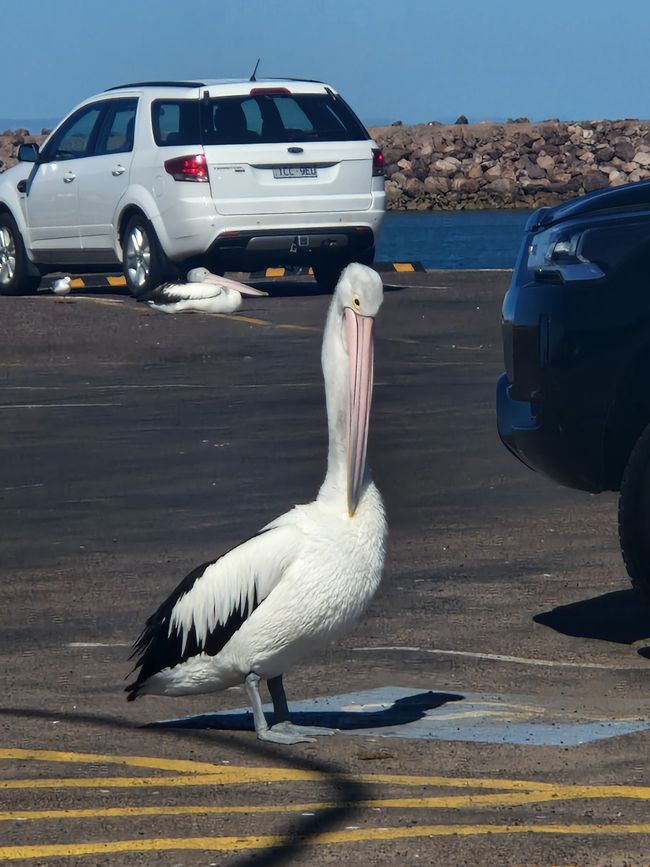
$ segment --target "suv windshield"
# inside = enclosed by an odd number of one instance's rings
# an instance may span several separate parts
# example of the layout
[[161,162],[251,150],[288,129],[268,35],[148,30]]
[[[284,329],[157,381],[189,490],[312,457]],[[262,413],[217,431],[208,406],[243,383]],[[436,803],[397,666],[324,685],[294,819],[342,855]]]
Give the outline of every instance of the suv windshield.
[[282,143],[306,141],[356,141],[369,139],[366,130],[343,100],[329,93],[304,93],[292,94],[284,88],[260,88],[260,92],[246,95],[195,100],[157,100],[152,107],[153,132],[158,145],[187,145],[200,143],[204,145],[262,143]]

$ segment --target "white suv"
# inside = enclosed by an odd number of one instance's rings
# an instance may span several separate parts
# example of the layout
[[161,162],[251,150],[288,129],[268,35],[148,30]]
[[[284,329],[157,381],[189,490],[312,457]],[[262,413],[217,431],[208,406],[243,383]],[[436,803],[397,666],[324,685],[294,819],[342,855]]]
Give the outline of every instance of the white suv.
[[49,135],[39,152],[37,145],[21,145],[18,164],[0,176],[0,294],[15,294],[33,290],[44,273],[59,270],[75,271],[122,268],[129,288],[138,297],[184,269],[201,263],[214,271],[259,269],[271,266],[312,265],[318,283],[330,289],[344,264],[354,260],[370,264],[385,212],[383,153],[343,99],[328,85],[310,80],[255,80],[146,82],[116,87],[83,102]]

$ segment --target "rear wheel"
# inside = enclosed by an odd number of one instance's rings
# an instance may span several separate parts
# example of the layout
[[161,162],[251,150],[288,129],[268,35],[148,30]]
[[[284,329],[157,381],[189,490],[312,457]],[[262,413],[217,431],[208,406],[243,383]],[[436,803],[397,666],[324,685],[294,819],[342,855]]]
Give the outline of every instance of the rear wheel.
[[12,216],[7,213],[0,213],[0,295],[14,295],[27,294],[36,290],[40,282],[40,275],[33,275],[29,273],[29,263],[26,255],[22,237]]
[[344,263],[335,261],[328,261],[315,264],[312,267],[315,279],[319,288],[323,291],[328,293],[333,292],[338,282]]
[[333,292],[338,282],[341,272],[352,260],[371,267],[374,260],[375,250],[374,246],[360,253],[353,259],[333,259],[320,262],[314,263],[312,267],[316,281],[320,289],[326,292]]
[[123,271],[129,292],[136,298],[144,297],[163,282],[174,276],[171,266],[161,247],[152,225],[142,214],[137,214],[129,219],[123,237]]
[[650,425],[648,425],[634,446],[624,472],[620,490],[618,515],[620,544],[624,562],[633,586],[643,599],[646,604],[650,606]]

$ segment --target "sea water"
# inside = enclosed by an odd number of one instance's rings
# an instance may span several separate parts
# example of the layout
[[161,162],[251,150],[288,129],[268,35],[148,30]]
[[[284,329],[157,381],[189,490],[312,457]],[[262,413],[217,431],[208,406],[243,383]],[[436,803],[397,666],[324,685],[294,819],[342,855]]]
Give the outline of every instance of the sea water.
[[464,211],[388,212],[376,253],[376,262],[421,262],[424,267],[430,269],[508,269],[514,266],[521,241],[525,224],[531,212],[522,210],[485,210],[481,211]]

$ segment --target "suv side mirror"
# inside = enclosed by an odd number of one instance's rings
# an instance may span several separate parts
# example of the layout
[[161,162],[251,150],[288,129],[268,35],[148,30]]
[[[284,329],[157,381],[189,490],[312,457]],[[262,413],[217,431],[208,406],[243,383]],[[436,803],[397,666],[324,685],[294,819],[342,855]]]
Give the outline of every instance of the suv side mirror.
[[32,162],[34,163],[38,161],[39,151],[39,146],[35,143],[24,143],[19,145],[17,157],[20,162]]

